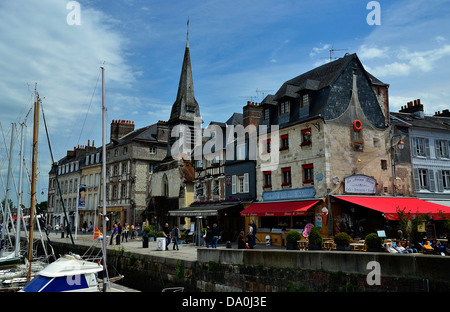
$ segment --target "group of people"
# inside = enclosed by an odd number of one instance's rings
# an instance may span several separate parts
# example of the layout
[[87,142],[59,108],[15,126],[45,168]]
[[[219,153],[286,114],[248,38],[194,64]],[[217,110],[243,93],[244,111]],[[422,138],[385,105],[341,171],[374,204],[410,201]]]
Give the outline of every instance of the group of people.
[[177,224],[174,225],[172,230],[170,230],[168,222],[167,224],[166,222],[163,228],[163,233],[166,240],[166,249],[164,250],[169,250],[169,246],[172,240],[173,244],[173,249],[174,251],[176,247],[177,252],[179,250],[178,241],[181,237],[181,234]]
[[392,243],[388,243],[384,244],[384,248],[390,253],[400,253],[405,254],[412,253],[416,253],[418,252],[416,248],[412,248],[409,246],[409,242],[407,242],[407,244],[405,247],[401,245],[400,239],[397,239],[396,242]]
[[256,239],[257,227],[253,220],[251,220],[249,226],[247,233],[245,233],[242,229],[240,232],[237,239],[238,247],[238,249],[252,249],[255,247],[256,243]]
[[205,233],[203,237],[206,244],[206,246],[208,249],[210,244],[212,248],[217,248],[217,244],[221,237],[221,233],[220,228],[216,225],[218,224],[214,223],[212,228],[211,229],[208,225],[205,232]]
[[118,223],[115,223],[111,231],[112,231],[111,235],[110,244],[111,246],[115,240],[116,244],[116,245],[120,245],[120,242],[125,240],[125,242],[128,242],[128,234],[131,233],[130,239],[134,239],[136,236],[136,228],[133,223],[131,226],[127,223],[122,227],[121,222],[116,222]]
[[440,240],[433,240],[432,242],[428,241],[421,245],[425,252],[427,252],[433,254],[445,256],[449,252],[448,248],[441,243]]

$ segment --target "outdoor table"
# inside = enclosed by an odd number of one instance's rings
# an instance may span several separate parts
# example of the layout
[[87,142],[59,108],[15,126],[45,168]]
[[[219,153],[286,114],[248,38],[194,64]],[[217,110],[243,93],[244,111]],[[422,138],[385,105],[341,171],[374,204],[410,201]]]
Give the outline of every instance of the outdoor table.
[[353,251],[359,251],[363,250],[364,244],[365,243],[350,243],[350,245]]

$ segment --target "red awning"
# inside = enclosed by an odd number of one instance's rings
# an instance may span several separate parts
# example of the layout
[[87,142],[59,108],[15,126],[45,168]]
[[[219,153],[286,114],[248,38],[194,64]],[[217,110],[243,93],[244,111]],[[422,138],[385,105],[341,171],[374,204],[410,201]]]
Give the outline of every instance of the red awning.
[[352,196],[333,196],[336,198],[378,211],[384,213],[387,220],[398,220],[397,209],[404,210],[405,213],[418,214],[427,214],[432,215],[434,219],[438,219],[442,213],[450,216],[450,207],[415,198],[389,197]]
[[251,205],[240,213],[242,217],[260,216],[258,217],[275,216],[302,216],[306,215],[306,211],[311,207],[316,204],[319,200],[309,200],[305,201],[278,202],[262,203],[256,203]]

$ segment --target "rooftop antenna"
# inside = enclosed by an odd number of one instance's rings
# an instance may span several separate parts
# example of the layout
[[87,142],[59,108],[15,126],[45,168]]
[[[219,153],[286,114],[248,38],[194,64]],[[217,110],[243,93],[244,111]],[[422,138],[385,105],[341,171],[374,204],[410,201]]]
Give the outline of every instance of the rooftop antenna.
[[333,59],[337,59],[337,57],[334,57],[334,52],[337,51],[346,51],[349,49],[336,49],[332,48],[329,50],[330,54],[330,63]]
[[258,96],[240,96],[240,98],[246,98],[246,99],[250,98],[250,101],[253,102],[255,101],[253,100],[258,98]]
[[262,99],[264,99],[266,93],[273,91],[275,90],[260,90],[256,89],[256,93],[258,94],[261,93],[262,95]]

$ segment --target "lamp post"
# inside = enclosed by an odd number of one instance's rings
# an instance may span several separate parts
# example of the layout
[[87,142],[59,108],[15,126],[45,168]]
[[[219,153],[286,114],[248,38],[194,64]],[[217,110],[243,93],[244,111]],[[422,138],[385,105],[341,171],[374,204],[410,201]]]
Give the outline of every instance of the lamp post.
[[[397,177],[396,176],[396,154],[399,154],[404,148],[404,143],[401,139],[401,134],[396,134],[398,135],[393,135],[391,138],[391,148],[392,156],[393,176],[393,195],[397,197],[397,192],[395,182]],[[394,138],[396,138],[397,136],[400,140],[394,146],[393,142]]]

